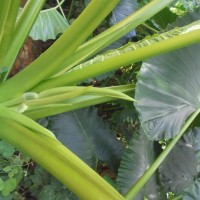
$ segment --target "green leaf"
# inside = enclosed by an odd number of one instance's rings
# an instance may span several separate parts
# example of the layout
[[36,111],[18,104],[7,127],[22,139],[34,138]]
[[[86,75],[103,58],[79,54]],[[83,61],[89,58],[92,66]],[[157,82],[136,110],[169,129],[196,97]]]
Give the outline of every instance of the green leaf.
[[200,185],[199,181],[200,163],[199,157],[200,143],[200,128],[193,129],[179,141],[159,168],[160,175],[161,181],[166,191],[171,191],[176,194],[184,194],[183,200],[197,200],[200,195]]
[[[198,77],[196,80],[196,77],[199,72],[199,59],[198,52],[200,48],[199,44],[167,54],[145,61],[138,76],[138,83],[136,87],[136,99],[141,102],[135,106],[141,114],[140,118],[141,118],[142,125],[148,135],[152,139],[168,139],[173,137],[179,132],[181,127],[189,115],[199,107],[199,97],[198,97],[200,90],[198,86]],[[199,19],[200,8],[193,13],[189,13],[182,18],[179,18],[174,25],[182,26]],[[199,27],[198,21],[196,21],[194,25],[182,31],[186,33]]]
[[2,191],[4,187],[4,180],[3,182],[2,178],[0,178],[0,191]]
[[0,143],[0,155],[4,155],[2,156],[9,159],[11,156],[12,156],[15,151],[14,147],[5,141],[3,140],[1,140]]
[[16,180],[17,179],[11,178],[9,179],[7,179],[4,183],[4,187],[2,191],[3,196],[7,196],[17,187]]
[[85,108],[87,109],[82,109],[54,116],[48,118],[49,124],[48,128],[56,135],[59,140],[89,165],[94,168],[96,165],[96,160],[97,158],[102,161],[106,162],[111,168],[117,170],[123,151],[123,147],[122,143],[117,140],[115,135],[97,114],[97,110],[94,108]]
[[197,44],[192,46],[185,48],[160,56],[151,59],[143,63],[142,67],[138,75],[138,81],[136,87],[136,93],[135,98],[140,102],[135,104],[136,107],[140,114],[142,126],[150,138],[156,140],[172,138],[179,133],[182,126],[187,118],[198,108],[200,103],[199,96],[200,91],[199,82],[200,69],[199,65],[200,61],[199,53],[200,49],[200,45]]
[[196,176],[197,176],[197,163],[195,154],[193,148],[194,143],[195,139],[193,133],[190,132],[190,133],[184,136],[176,145],[164,161],[159,168],[160,176],[161,181],[163,186],[164,186],[166,191],[171,191],[177,195],[182,193],[184,189],[191,185],[194,181]]
[[12,168],[10,167],[12,166],[5,166],[7,167],[3,168],[3,171],[6,172],[10,172]]
[[104,181],[105,180],[117,190],[117,184],[116,183],[110,176],[106,175],[104,176],[103,177]]
[[[62,183],[61,183],[56,179],[40,166],[38,164],[34,170],[34,174],[28,177],[25,182],[24,181],[22,187],[28,188],[31,195],[37,199],[53,199],[57,200],[70,199],[70,200],[74,199],[78,199],[71,191],[64,187]],[[29,180],[29,184],[28,182]]]
[[62,15],[55,9],[49,9],[41,11],[38,17],[35,22],[34,26],[33,26],[29,35],[33,40],[40,40],[45,41],[49,39],[56,39],[57,35],[66,31],[66,30],[69,26],[69,24],[66,19],[64,19]]
[[50,185],[45,185],[47,186],[44,186],[38,195],[37,194],[38,199],[43,200],[51,199],[55,199],[55,190],[54,186]]
[[[198,164],[200,164],[200,128],[197,128],[192,131],[192,132],[195,138],[194,141],[193,149],[195,153]],[[200,169],[198,169],[199,171],[197,172],[200,172]]]
[[165,8],[161,11],[155,15],[154,16],[152,20],[154,22],[155,22],[156,25],[160,27],[158,28],[164,29],[166,28],[168,24],[170,24],[174,22],[178,16],[172,12],[170,10],[167,6],[166,8]]
[[195,200],[199,199],[200,195],[200,179],[197,179],[192,185],[184,190],[184,195],[183,200]]
[[[130,142],[128,147],[125,151],[122,159],[118,173],[117,182],[118,187],[120,192],[123,194],[127,193],[129,190],[137,181],[151,164],[154,160],[155,156],[154,153],[153,142],[147,139],[147,138],[144,133],[139,133],[141,134],[134,133],[133,137]],[[152,200],[162,199],[158,191],[159,187],[156,182],[156,177],[152,176],[145,186],[137,196],[136,199],[141,200],[139,199],[144,199],[144,197],[148,197]]]

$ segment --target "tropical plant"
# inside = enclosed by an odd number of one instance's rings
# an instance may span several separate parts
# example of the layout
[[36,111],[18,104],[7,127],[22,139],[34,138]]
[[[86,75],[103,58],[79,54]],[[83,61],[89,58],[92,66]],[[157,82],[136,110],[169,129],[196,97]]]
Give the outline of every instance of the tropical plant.
[[[161,192],[160,185],[156,183],[157,179],[154,173],[200,112],[199,105],[198,56],[200,36],[199,21],[194,22],[180,28],[176,28],[167,32],[158,34],[135,43],[130,43],[119,49],[107,52],[84,63],[88,59],[147,20],[174,1],[153,0],[149,3],[134,13],[88,41],[86,40],[104,18],[110,13],[119,2],[119,0],[92,0],[81,14],[73,23],[56,41],[51,47],[25,69],[11,78],[8,76],[21,46],[29,33],[45,1],[28,0],[21,14],[17,18],[20,1],[3,0],[0,10],[0,76],[1,80],[0,87],[0,137],[29,155],[34,160],[48,171],[75,194],[82,199],[130,200],[135,198],[164,199],[167,194]],[[120,98],[134,102],[140,116],[142,130],[132,138],[128,148],[125,152],[119,170],[117,181],[120,193],[104,180],[84,162],[61,143],[51,131],[38,124],[34,120],[69,111],[73,113],[62,114],[61,119],[81,121],[74,110]],[[118,68],[159,55],[163,55],[144,62],[138,76],[138,82],[136,86],[136,101],[125,93],[132,93],[134,89],[133,84],[102,88],[78,86],[80,82]],[[199,188],[198,175],[193,184],[191,180],[179,190],[174,189],[174,185],[165,184],[172,192],[180,194],[184,188],[185,199],[192,195],[197,196],[198,192],[192,192],[195,188]],[[151,140],[164,140],[172,139],[156,160],[153,150],[153,142],[148,140],[143,132],[144,131]],[[87,135],[83,133],[82,138],[87,138],[86,148],[90,143],[92,149],[98,152],[98,143],[88,130]],[[92,161],[91,166],[95,166],[96,159],[100,157],[106,161],[107,154],[100,153],[96,155],[88,148]],[[199,139],[195,135],[190,143],[180,143],[185,147],[192,146],[199,157],[198,146],[195,142]],[[164,185],[167,175],[161,172],[165,171],[169,164],[165,163],[160,170],[163,177]],[[57,124],[50,124],[49,129],[60,132]],[[138,162],[132,167],[126,165],[134,158]],[[196,167],[194,163],[190,176],[197,175]],[[134,174],[127,182],[124,178],[129,177],[130,170],[134,170]],[[199,20],[199,12],[193,15],[198,17],[192,20]],[[86,110],[83,116],[88,116]],[[2,190],[5,186],[1,182]],[[173,51],[180,48],[184,49]],[[111,141],[113,136],[110,134]]]

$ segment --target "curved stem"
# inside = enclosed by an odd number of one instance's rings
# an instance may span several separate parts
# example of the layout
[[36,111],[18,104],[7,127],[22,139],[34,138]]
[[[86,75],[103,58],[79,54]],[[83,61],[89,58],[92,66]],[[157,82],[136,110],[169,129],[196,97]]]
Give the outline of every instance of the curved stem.
[[11,120],[8,120],[1,117],[0,120],[0,138],[5,140],[26,153],[34,160],[48,171],[67,187],[75,193],[80,199],[87,200],[103,200],[101,199],[110,200],[125,200],[123,196],[118,193],[113,187],[102,178],[86,164],[68,149],[59,142],[48,137],[37,133]]
[[151,27],[145,23],[142,23],[141,25],[155,33],[159,33],[160,32],[155,29]]

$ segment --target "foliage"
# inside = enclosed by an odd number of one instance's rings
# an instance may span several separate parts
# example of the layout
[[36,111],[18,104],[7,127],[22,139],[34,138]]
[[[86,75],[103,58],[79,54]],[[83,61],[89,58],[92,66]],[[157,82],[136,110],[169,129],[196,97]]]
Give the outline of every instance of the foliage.
[[[115,0],[110,1],[102,0],[92,0],[80,15],[54,43],[51,47],[25,69],[11,78],[8,76],[19,51],[25,39],[29,33],[45,2],[44,0],[39,1],[29,0],[17,19],[20,1],[3,0],[0,15],[0,70],[1,74],[0,91],[0,130],[2,161],[3,175],[0,180],[0,190],[2,195],[9,199],[23,199],[23,191],[27,191],[39,199],[91,199],[122,200],[167,198],[166,193],[174,192],[175,198],[195,199],[199,194],[199,163],[198,129],[194,129],[195,133],[188,134],[189,138],[180,139],[196,118],[200,111],[199,105],[198,58],[200,36],[199,21],[199,15],[193,12],[191,21],[181,27],[172,24],[171,30],[166,32],[165,28],[177,18],[170,10],[160,11],[171,4],[173,0],[166,1],[154,0],[130,15],[120,21],[116,20],[111,27],[91,38],[98,26],[112,10],[114,15],[124,13],[130,2]],[[123,133],[117,134],[112,131],[114,123],[109,126],[97,115],[97,111],[94,107],[84,108],[117,99],[122,99],[110,105],[120,105],[125,113],[111,114],[111,120],[115,118],[115,123],[121,122],[121,128],[127,123],[133,126],[140,120],[141,127],[134,128],[131,139]],[[149,24],[142,25],[157,34],[136,42],[129,43],[119,49],[111,50],[91,59],[96,54],[146,21],[150,20]],[[128,82],[118,80],[119,85],[113,86],[112,78],[108,88],[106,84],[101,87],[79,85],[81,82],[119,68],[124,74],[128,74]],[[134,115],[126,112],[130,105],[124,107],[122,101],[127,100],[134,104],[138,112],[138,117],[133,107]],[[178,181],[173,180],[174,176],[168,170],[173,168],[172,163],[182,169],[177,173]],[[150,140],[161,140],[167,144],[164,150],[154,148],[156,142]],[[26,161],[21,151],[26,153],[42,167],[31,165],[32,160]],[[188,157],[187,163],[180,155],[180,148]],[[162,21],[165,12],[169,13],[169,20]],[[4,142],[8,142],[21,150],[20,152]],[[40,122],[43,126],[33,121],[45,117]],[[140,71],[138,65],[139,60],[143,62]],[[149,19],[161,11],[154,20]],[[54,176],[59,182],[50,176],[45,170]],[[138,80],[135,86],[135,77],[136,73]],[[14,158],[18,158],[17,165],[11,163],[16,162]],[[117,8],[113,12],[113,8],[118,4]],[[121,117],[126,118],[120,122]],[[127,65],[129,70],[124,70]],[[186,163],[183,167],[179,164]],[[136,100],[132,96],[134,92]],[[173,158],[178,156],[180,160]],[[23,173],[29,173],[26,177]],[[31,166],[30,171],[26,168]],[[186,178],[187,182],[182,183]]]
[[0,197],[3,198],[13,198],[18,194],[16,193],[12,193],[17,187],[18,189],[18,185],[27,171],[30,159],[30,158],[23,154],[15,151],[14,147],[4,141],[0,141],[0,167],[1,171],[0,186],[0,192],[1,190]]

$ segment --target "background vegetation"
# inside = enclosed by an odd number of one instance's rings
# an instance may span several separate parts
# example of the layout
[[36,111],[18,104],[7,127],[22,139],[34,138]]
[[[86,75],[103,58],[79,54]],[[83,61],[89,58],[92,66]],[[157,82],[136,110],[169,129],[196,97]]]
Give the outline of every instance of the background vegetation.
[[[112,70],[106,73],[79,81],[77,85],[82,86],[107,87],[111,86],[126,85],[130,88],[129,96],[134,97],[142,103],[134,106],[132,101],[117,100],[55,115],[41,118],[36,122],[54,133],[56,137],[60,141],[106,180],[110,184],[123,195],[127,194],[131,187],[153,162],[168,144],[171,138],[175,137],[172,133],[177,133],[187,118],[192,112],[183,116],[181,121],[176,121],[183,113],[170,114],[167,119],[161,135],[154,124],[149,124],[150,120],[157,118],[161,113],[155,105],[156,110],[151,110],[151,116],[146,112],[145,96],[149,96],[149,101],[161,105],[163,101],[159,96],[158,84],[168,94],[176,96],[183,101],[188,101],[193,105],[199,105],[192,101],[188,93],[188,100],[184,92],[176,94],[183,84],[183,79],[177,79],[177,72],[186,73],[188,77],[193,76],[197,71],[196,67],[192,67],[192,63],[198,62],[199,45],[183,50],[176,54],[172,53],[143,62],[139,61],[133,64],[123,65],[117,70]],[[66,199],[80,199],[22,151],[20,151],[4,140],[0,140],[0,199],[6,200],[43,199],[61,200]],[[197,199],[199,195],[199,145],[197,145],[199,128],[195,128],[177,144],[171,153],[147,183],[134,199]],[[185,31],[200,24],[189,24],[199,19],[199,2],[179,0],[170,5],[107,47],[102,49],[98,54],[93,55],[83,63],[76,66],[72,70],[76,70],[129,51],[170,38],[175,35],[180,35]],[[33,61],[58,39],[63,32],[67,29],[87,6],[89,1],[78,0],[64,1],[60,7],[58,1],[48,0],[45,4],[43,9],[50,9],[49,12],[40,13],[42,19],[36,21],[29,35],[30,37],[24,45],[8,77],[12,77]],[[121,0],[118,5],[92,33],[87,40],[88,41],[98,35],[148,3],[148,0],[138,0],[138,2],[130,0]],[[164,72],[159,72],[160,66],[158,62],[166,63],[166,59],[173,67],[179,58],[184,60],[180,66],[171,69],[175,71],[168,71],[169,65],[163,66]],[[154,73],[158,72],[158,76],[153,78],[159,82],[145,82],[151,75],[148,71],[151,64]],[[168,81],[158,78],[163,76],[168,80],[173,80],[174,89],[167,88]],[[173,99],[165,104],[180,105],[177,102]],[[182,70],[189,65],[185,60],[189,61],[191,68],[187,71]],[[172,132],[168,130],[168,124],[172,123],[177,122],[169,126],[175,129]],[[174,29],[174,27],[188,25],[188,27]],[[149,141],[143,131],[148,133]],[[27,112],[27,117],[33,114]],[[60,23],[60,27],[54,25]]]

